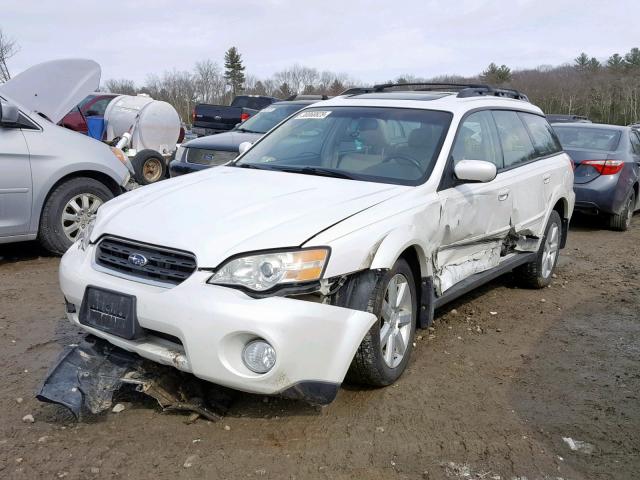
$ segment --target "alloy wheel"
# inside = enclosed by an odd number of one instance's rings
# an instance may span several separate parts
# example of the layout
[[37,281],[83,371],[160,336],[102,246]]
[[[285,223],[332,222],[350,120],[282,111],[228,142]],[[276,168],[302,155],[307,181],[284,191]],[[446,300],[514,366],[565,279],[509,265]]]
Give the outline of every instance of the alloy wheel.
[[89,222],[95,215],[98,209],[103,202],[98,196],[90,193],[82,193],[71,198],[64,207],[61,220],[63,232],[68,239],[73,242],[76,238],[79,232],[87,226]]
[[542,274],[543,278],[548,278],[551,274],[559,252],[559,234],[560,230],[557,224],[553,223],[550,228],[545,240],[542,258]]
[[380,336],[380,345],[384,362],[389,368],[396,368],[402,361],[407,350],[412,328],[413,306],[411,291],[407,278],[401,274],[396,274],[388,283],[382,305]]
[[634,204],[635,200],[633,196],[633,194],[629,200],[627,207],[627,215],[625,220],[625,224],[628,229],[630,227],[634,211]]

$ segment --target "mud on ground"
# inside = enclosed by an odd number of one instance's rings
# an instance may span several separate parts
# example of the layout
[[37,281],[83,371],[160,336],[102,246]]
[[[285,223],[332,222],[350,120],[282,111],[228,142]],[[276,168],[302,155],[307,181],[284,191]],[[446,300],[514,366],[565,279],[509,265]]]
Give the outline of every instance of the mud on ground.
[[[33,394],[63,345],[77,341],[80,333],[64,319],[64,306],[57,282],[58,258],[47,257],[34,243],[0,246],[0,443],[0,478],[33,479],[144,478],[165,479],[210,478],[443,479],[460,478],[507,479],[640,479],[640,217],[636,217],[631,231],[624,233],[601,230],[587,219],[573,226],[552,287],[539,291],[516,289],[508,274],[438,312],[432,330],[418,331],[417,346],[407,372],[394,387],[370,390],[345,386],[333,404],[320,410],[297,402],[240,394],[223,422],[211,423],[201,420],[189,425],[184,414],[163,414],[151,402],[131,401],[121,413],[109,413],[86,423],[77,423],[59,406],[40,404]],[[22,421],[24,415],[33,415],[34,423]]]

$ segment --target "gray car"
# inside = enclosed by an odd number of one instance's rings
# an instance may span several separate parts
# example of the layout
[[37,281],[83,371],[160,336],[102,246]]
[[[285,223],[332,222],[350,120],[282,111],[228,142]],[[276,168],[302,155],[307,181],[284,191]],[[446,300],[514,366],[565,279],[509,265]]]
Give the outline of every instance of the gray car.
[[95,214],[100,205],[122,192],[130,177],[127,159],[121,152],[89,137],[56,125],[59,120],[89,93],[97,89],[100,78],[100,66],[93,61],[74,59],[48,62],[34,66],[0,86],[0,244],[21,241],[38,239],[46,249],[56,254],[62,254],[75,240],[79,232]]
[[610,228],[621,231],[628,230],[634,211],[639,208],[640,133],[632,128],[613,125],[578,123],[552,124],[564,149],[571,157],[574,163],[574,189],[576,196],[575,210],[583,213],[605,215]]

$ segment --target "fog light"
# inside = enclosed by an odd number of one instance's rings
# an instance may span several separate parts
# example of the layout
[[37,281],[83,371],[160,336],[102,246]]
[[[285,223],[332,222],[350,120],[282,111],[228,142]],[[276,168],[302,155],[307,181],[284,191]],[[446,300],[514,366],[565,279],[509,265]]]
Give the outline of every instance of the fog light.
[[263,340],[258,339],[250,342],[244,347],[242,358],[245,365],[253,372],[262,374],[267,372],[272,369],[276,361],[276,353],[274,349],[270,344]]

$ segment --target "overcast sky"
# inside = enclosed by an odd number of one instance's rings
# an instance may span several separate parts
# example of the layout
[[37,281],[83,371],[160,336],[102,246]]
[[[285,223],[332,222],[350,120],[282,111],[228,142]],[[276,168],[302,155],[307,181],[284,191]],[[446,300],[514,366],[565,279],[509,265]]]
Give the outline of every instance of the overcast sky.
[[36,63],[56,58],[81,57],[95,59],[102,67],[102,79],[129,78],[141,84],[147,75],[173,69],[190,70],[196,61],[209,58],[222,64],[224,51],[235,44],[241,53],[248,72],[263,78],[296,62],[305,66],[344,72],[364,82],[384,81],[406,73],[427,77],[443,74],[476,74],[492,61],[516,68],[571,62],[582,50],[603,60],[614,52],[623,54],[633,47],[640,47],[640,0],[452,0],[376,1],[330,0],[104,0],[100,2],[88,0],[0,0],[0,28],[20,44],[21,50],[8,64],[14,74]]

